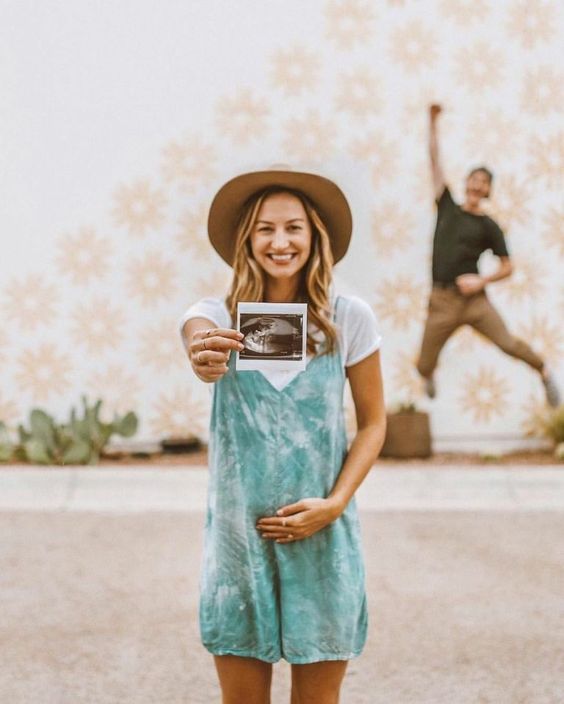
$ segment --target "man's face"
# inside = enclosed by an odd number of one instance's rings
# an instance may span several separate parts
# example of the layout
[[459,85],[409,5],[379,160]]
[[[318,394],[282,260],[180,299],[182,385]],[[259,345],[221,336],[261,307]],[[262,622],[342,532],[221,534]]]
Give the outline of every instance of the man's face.
[[491,188],[491,183],[489,175],[483,171],[477,171],[468,176],[466,183],[466,195],[471,198],[478,200],[489,197]]

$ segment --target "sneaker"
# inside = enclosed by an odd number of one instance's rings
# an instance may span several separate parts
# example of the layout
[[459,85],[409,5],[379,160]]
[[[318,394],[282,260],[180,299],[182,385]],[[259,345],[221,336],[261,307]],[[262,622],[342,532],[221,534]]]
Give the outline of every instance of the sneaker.
[[542,377],[542,382],[545,389],[546,399],[549,406],[553,407],[557,407],[560,403],[560,393],[555,379],[552,373],[548,372],[547,375]]
[[424,379],[424,387],[426,395],[430,398],[434,399],[436,395],[436,388],[433,376]]

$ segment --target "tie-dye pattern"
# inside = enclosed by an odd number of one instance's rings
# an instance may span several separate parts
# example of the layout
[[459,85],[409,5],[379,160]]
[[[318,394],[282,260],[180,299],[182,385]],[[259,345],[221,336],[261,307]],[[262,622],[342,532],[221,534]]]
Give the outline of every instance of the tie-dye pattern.
[[282,545],[261,537],[255,526],[258,517],[274,514],[279,507],[307,497],[325,497],[330,492],[341,469],[347,448],[343,411],[344,372],[338,353],[316,357],[280,392],[259,372],[236,372],[232,358],[228,373],[215,384],[210,437],[210,478],[200,601],[200,625],[203,645],[214,654],[231,654],[275,662],[282,657],[292,664],[352,658],[360,653],[366,640],[367,614],[358,519],[354,497],[338,520],[306,539]]

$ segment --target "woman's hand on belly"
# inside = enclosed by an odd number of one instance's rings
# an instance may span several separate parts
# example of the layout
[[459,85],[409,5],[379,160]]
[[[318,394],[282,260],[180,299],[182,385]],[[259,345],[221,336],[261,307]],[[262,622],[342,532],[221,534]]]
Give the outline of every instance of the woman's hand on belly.
[[274,540],[279,543],[285,543],[292,542],[309,537],[334,521],[340,515],[341,511],[336,502],[329,498],[306,498],[294,503],[280,508],[275,516],[259,518],[255,527],[261,532],[263,538]]

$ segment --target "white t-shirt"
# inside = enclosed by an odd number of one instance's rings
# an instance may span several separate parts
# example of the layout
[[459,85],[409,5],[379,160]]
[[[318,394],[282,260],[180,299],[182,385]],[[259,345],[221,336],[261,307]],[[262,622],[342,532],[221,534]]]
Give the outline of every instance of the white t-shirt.
[[[338,341],[341,358],[344,367],[348,367],[358,363],[380,348],[382,339],[378,323],[370,306],[363,300],[355,296],[348,296],[338,295],[339,301],[337,306],[335,320],[338,336]],[[233,327],[229,312],[223,299],[210,297],[202,299],[193,305],[185,312],[180,321],[180,327],[181,331],[187,320],[195,318],[205,318],[219,328],[229,328]],[[279,390],[292,380],[300,371],[262,371],[264,375],[273,386]],[[317,329],[308,320],[308,333],[315,335]]]

